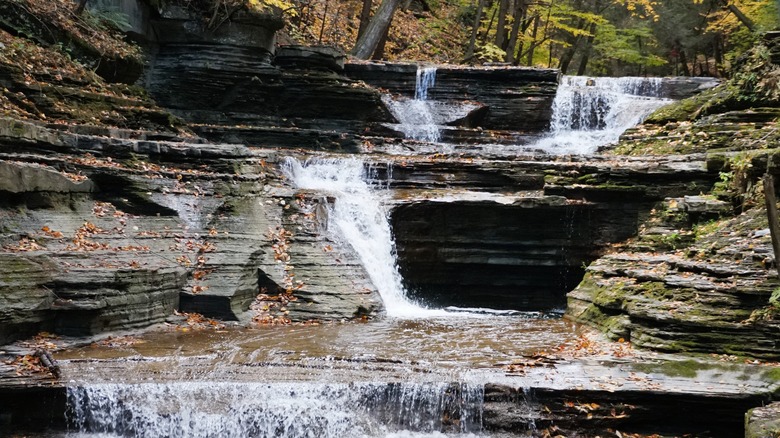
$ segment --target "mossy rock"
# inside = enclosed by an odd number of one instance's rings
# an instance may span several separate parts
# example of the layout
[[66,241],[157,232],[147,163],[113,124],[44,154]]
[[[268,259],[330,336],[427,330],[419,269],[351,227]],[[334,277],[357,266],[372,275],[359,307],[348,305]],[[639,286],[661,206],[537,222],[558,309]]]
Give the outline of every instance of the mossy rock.
[[690,121],[694,120],[698,115],[704,106],[723,91],[720,87],[715,87],[692,97],[675,102],[658,109],[645,120],[644,124],[664,125],[671,122]]
[[775,438],[780,436],[780,403],[773,403],[766,406],[752,409],[747,412],[745,420],[745,438]]

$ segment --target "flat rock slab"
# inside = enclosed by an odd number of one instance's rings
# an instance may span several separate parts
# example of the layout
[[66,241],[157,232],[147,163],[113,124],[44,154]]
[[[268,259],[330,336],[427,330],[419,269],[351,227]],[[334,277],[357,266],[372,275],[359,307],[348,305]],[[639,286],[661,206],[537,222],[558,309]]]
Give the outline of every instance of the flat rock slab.
[[[461,390],[481,391],[481,428],[490,434],[525,433],[530,430],[559,430],[574,436],[590,436],[616,430],[677,436],[690,432],[696,436],[738,436],[742,434],[744,414],[749,408],[769,403],[778,388],[776,367],[675,357],[638,358],[592,357],[565,359],[532,357],[519,361],[511,368],[504,367],[454,370],[445,366],[439,368],[410,360],[392,360],[373,357],[300,357],[291,361],[287,356],[295,354],[282,346],[269,354],[247,355],[233,351],[214,350],[204,345],[191,348],[192,353],[200,347],[201,353],[184,357],[174,350],[166,356],[149,357],[134,355],[120,348],[114,352],[115,359],[105,350],[93,358],[82,356],[58,361],[64,374],[61,382],[71,386],[89,386],[102,383],[124,386],[159,384],[172,389],[185,382],[242,382],[246,384],[294,382],[298,385],[348,385],[356,391],[364,384],[413,388],[455,382]],[[766,433],[777,413],[755,409],[749,414],[757,437],[770,437]],[[0,382],[0,397],[7,391]],[[37,385],[31,381],[31,395]]]
[[776,402],[763,407],[751,409],[746,415],[746,425],[745,438],[774,438],[780,436],[780,403]]

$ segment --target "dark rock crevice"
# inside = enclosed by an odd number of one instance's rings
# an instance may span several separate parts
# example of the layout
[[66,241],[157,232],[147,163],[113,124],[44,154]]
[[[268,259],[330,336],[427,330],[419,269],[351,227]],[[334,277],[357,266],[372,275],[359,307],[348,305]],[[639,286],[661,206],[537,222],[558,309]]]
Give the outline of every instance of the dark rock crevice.
[[588,204],[569,204],[555,198],[530,198],[510,204],[472,201],[434,202],[416,202],[395,207],[392,214],[392,223],[398,249],[399,267],[406,282],[417,298],[429,304],[523,310],[550,310],[565,308],[565,294],[580,282],[584,267],[601,254],[608,244],[620,241],[635,234],[638,226],[638,208],[611,210],[603,206]]

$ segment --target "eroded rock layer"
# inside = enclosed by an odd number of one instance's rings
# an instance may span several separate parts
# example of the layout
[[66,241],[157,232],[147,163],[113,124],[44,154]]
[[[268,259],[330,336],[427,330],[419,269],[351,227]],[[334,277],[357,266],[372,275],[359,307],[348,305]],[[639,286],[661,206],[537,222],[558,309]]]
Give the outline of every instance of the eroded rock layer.
[[[318,201],[309,194],[297,194],[286,186],[275,169],[275,155],[251,151],[244,146],[147,140],[142,133],[112,138],[54,131],[35,124],[3,119],[0,140],[0,173],[13,178],[3,179],[0,254],[4,275],[0,282],[0,296],[5,304],[0,312],[0,341],[5,343],[44,330],[62,334],[83,335],[143,327],[167,320],[175,311],[196,312],[226,320],[245,320],[277,311],[280,318],[300,320],[349,318],[376,313],[380,306],[376,293],[351,251],[338,245],[323,229],[313,212]],[[278,302],[264,305],[264,312],[247,312],[260,293],[271,298],[295,292],[295,297],[282,311]],[[296,283],[291,284],[293,263]]]
[[405,160],[390,167],[376,166],[380,177],[386,172],[393,175],[389,185],[400,193],[391,214],[401,271],[411,292],[422,301],[437,305],[533,310],[551,310],[565,307],[565,294],[580,282],[585,266],[606,251],[610,245],[635,235],[653,204],[669,196],[692,195],[711,188],[716,176],[706,169],[700,157],[690,156],[671,159],[611,161],[595,159],[535,161]]

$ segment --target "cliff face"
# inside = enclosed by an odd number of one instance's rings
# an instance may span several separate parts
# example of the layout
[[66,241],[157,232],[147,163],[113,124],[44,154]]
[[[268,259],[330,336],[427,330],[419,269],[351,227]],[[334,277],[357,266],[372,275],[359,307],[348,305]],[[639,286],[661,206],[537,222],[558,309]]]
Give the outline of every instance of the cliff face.
[[[737,160],[725,151],[667,157],[551,157],[467,158],[409,147],[397,138],[377,139],[391,118],[375,86],[410,97],[417,66],[402,64],[345,64],[341,54],[325,48],[274,47],[273,34],[279,19],[251,20],[238,16],[231,25],[213,31],[188,12],[171,8],[157,15],[138,2],[141,18],[134,33],[149,46],[149,64],[142,79],[155,103],[140,89],[110,82],[28,41],[1,31],[2,43],[15,49],[0,54],[4,117],[0,124],[2,214],[0,242],[3,266],[0,343],[45,330],[78,335],[145,326],[168,319],[175,309],[230,320],[279,322],[380,316],[382,302],[353,250],[325,229],[328,194],[294,190],[278,169],[288,148],[367,152],[384,141],[418,156],[368,155],[394,197],[391,218],[398,247],[399,265],[411,291],[433,304],[545,310],[566,306],[565,294],[586,277],[568,299],[568,316],[648,348],[739,353],[774,357],[771,258],[760,212],[712,225],[705,221],[733,216],[733,205],[752,200],[746,182],[756,177],[745,168],[776,170],[774,152]],[[480,102],[464,124],[478,123],[485,129],[457,128],[464,138],[542,131],[548,124],[558,74],[550,70],[487,68],[440,68],[431,98]],[[684,129],[717,121],[729,140],[701,128],[694,152],[738,143],[731,127],[771,134],[776,124],[771,98],[739,112],[740,121],[752,120],[746,128],[710,106],[686,121],[661,122],[670,113],[658,113],[615,148],[618,153],[648,139],[687,146]],[[700,195],[732,184],[743,191],[723,200]],[[733,334],[754,340],[755,347],[727,345]],[[721,233],[749,233],[753,233],[726,241]],[[637,234],[626,246],[614,246]]]
[[[94,334],[112,330],[142,327],[169,319],[174,311],[196,312],[226,320],[277,321],[350,318],[377,313],[381,304],[356,257],[320,231],[320,219],[314,213],[319,198],[293,193],[276,174],[273,154],[252,151],[239,145],[176,142],[120,137],[126,131],[116,131],[109,137],[58,132],[30,123],[1,119],[0,144],[3,159],[2,249],[3,277],[0,283],[0,295],[6,304],[0,312],[0,338],[4,343],[42,331],[73,335]],[[279,300],[257,305],[257,311],[249,312],[249,307],[261,293],[270,299],[285,296],[286,309],[278,314]],[[294,263],[295,297],[287,296]]]
[[434,305],[484,307],[543,311],[565,308],[565,294],[579,283],[585,266],[608,250],[611,244],[634,236],[652,204],[669,196],[679,196],[709,189],[715,178],[696,158],[685,157],[621,162],[594,159],[564,160],[461,162],[457,160],[419,161],[407,160],[393,168],[391,185],[403,193],[391,213],[401,271],[410,289],[417,298]]
[[[529,133],[542,133],[548,129],[552,112],[552,104],[557,87],[559,71],[552,69],[497,67],[486,67],[468,68],[444,66],[436,68],[435,85],[428,90],[428,98],[432,100],[451,102],[478,102],[487,107],[486,113],[480,120],[478,126],[487,130],[508,130]],[[345,73],[348,77],[363,81],[372,86],[387,90],[391,93],[411,98],[415,96],[417,64],[369,63],[347,64]]]
[[572,319],[596,326],[614,339],[623,338],[642,348],[678,352],[685,351],[739,355],[776,359],[780,353],[778,342],[777,299],[778,281],[765,206],[762,176],[768,174],[778,177],[776,139],[778,135],[778,88],[772,79],[778,70],[776,60],[767,55],[777,51],[780,33],[769,33],[761,47],[745,57],[744,64],[732,80],[715,89],[658,111],[645,124],[626,134],[623,141],[608,153],[707,153],[707,168],[718,173],[720,180],[704,197],[667,199],[658,204],[635,238],[589,266],[582,283],[569,294],[567,315]]

